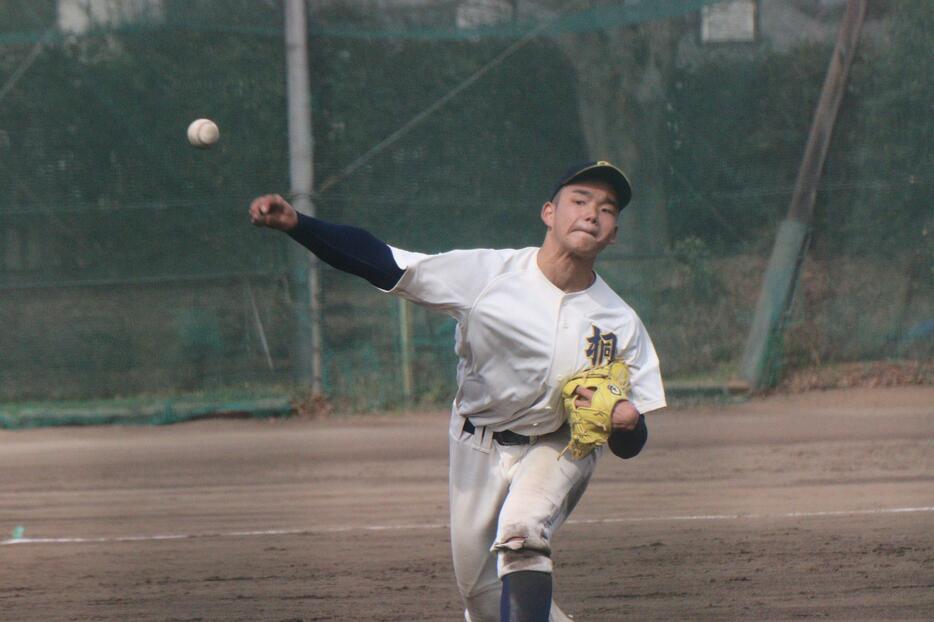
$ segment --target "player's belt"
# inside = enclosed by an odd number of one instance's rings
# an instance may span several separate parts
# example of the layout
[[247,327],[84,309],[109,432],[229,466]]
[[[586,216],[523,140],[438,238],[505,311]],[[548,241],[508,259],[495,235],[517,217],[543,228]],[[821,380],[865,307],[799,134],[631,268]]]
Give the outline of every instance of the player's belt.
[[[522,445],[530,443],[530,437],[507,430],[493,433],[493,439],[501,445]],[[470,434],[474,433],[476,428],[472,422],[467,417],[464,422],[463,431]]]

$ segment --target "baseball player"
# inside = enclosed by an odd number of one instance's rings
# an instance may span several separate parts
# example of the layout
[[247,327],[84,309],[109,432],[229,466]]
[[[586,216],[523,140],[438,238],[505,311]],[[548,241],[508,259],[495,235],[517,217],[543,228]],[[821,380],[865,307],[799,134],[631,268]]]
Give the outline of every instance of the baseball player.
[[[465,605],[465,619],[471,622],[569,620],[552,601],[552,539],[580,499],[606,446],[620,457],[629,458],[640,452],[647,438],[644,414],[666,406],[657,355],[647,332],[634,311],[593,271],[597,255],[616,240],[619,214],[632,197],[630,183],[620,169],[604,161],[573,166],[561,176],[540,212],[546,231],[541,248],[455,250],[430,256],[391,247],[359,228],[332,224],[297,213],[280,195],[259,196],[249,207],[252,224],[283,230],[335,268],[361,276],[380,289],[453,317],[457,322],[455,349],[459,359],[456,391],[449,428],[450,465],[449,484],[452,551],[456,580]],[[581,456],[565,453],[570,437],[567,412],[597,402],[596,392],[585,386],[576,387],[569,397],[561,393],[575,373],[621,360],[629,370],[629,394],[610,399],[607,415],[613,424],[606,443]]]

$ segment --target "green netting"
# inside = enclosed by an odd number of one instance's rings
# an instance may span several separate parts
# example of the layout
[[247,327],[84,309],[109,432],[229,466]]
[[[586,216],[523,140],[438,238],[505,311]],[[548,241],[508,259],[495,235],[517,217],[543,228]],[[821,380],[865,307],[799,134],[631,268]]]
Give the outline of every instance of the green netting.
[[34,403],[27,402],[0,406],[0,429],[23,429],[43,427],[89,425],[166,425],[208,418],[224,418],[231,419],[284,417],[294,412],[295,403],[287,397],[263,397],[253,395],[238,401],[216,398],[159,399],[140,397],[129,399],[89,400],[73,403],[61,401]]
[[[539,244],[544,231],[537,215],[554,178],[569,162],[598,157],[616,160],[629,172],[636,189],[634,204],[624,214],[620,243],[601,260],[600,270],[647,322],[669,381],[721,383],[736,373],[774,237],[787,209],[844,6],[842,2],[757,3],[752,41],[709,42],[701,25],[713,0],[633,2],[490,0],[391,3],[350,0],[307,3],[317,212],[326,219],[363,226],[395,246],[427,252],[474,247],[515,247]],[[288,265],[288,238],[248,226],[245,208],[258,193],[289,191],[283,8],[281,1],[186,0],[68,2],[19,0],[0,5],[0,400],[85,399],[146,394],[166,397],[233,387],[260,395],[276,386],[297,390],[295,316],[303,312]],[[931,189],[933,5],[923,0],[871,4],[827,158],[798,291],[786,323],[778,371],[838,361],[931,357],[934,314]],[[454,392],[453,321],[418,309],[409,310],[411,341],[404,343],[399,302],[325,266],[322,270],[322,374],[326,393],[357,410],[445,402]],[[218,121],[223,139],[213,150],[194,150],[185,141],[185,126],[202,115]],[[411,349],[411,395],[404,394],[403,350]]]
[[[536,31],[552,34],[605,31],[610,28],[676,17],[695,12],[721,0],[656,0],[626,3],[597,3],[582,1],[545,2],[530,6],[528,14],[521,14],[518,1],[511,8],[509,19],[494,25],[455,25],[459,8],[472,4],[482,9],[485,3],[493,10],[502,6],[503,2],[465,2],[461,0],[438,0],[401,8],[409,10],[394,16],[379,15],[394,7],[363,0],[331,3],[313,7],[307,30],[310,36],[331,39],[452,41],[474,41],[480,38],[520,38]],[[282,12],[279,2],[257,2],[253,0],[165,0],[148,2],[144,1],[122,10],[111,3],[108,14],[88,23],[82,33],[82,37],[99,37],[117,34],[137,34],[163,30],[184,30],[194,32],[281,37]],[[60,43],[69,39],[70,33],[37,28],[39,22],[49,21],[59,14],[51,8],[54,3],[46,2],[28,8],[26,0],[20,0],[7,9],[9,21],[25,25],[26,30],[0,33],[0,43],[34,43],[40,41]],[[123,19],[129,14],[133,19]]]

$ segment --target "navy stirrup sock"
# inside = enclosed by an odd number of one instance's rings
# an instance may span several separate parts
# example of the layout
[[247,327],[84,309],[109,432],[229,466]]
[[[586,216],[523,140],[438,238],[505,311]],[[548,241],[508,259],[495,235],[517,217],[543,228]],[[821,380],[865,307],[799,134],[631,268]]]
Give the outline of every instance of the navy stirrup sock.
[[297,227],[288,232],[292,238],[310,250],[318,257],[336,269],[364,278],[372,284],[384,290],[392,290],[405,272],[396,264],[389,246],[365,230],[353,226],[331,224],[299,213]]
[[500,610],[501,622],[548,622],[552,597],[552,577],[550,573],[537,571],[520,571],[505,575],[502,580],[503,585]]

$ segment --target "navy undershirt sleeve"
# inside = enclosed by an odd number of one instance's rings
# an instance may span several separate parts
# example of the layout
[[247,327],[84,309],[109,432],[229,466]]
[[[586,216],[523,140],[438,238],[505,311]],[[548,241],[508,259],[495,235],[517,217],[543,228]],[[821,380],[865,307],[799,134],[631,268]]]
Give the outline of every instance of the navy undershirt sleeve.
[[383,290],[392,290],[405,272],[396,264],[389,246],[365,230],[351,226],[333,224],[299,213],[297,227],[288,232],[291,237],[314,253],[320,259],[335,268],[361,277]]
[[617,430],[613,432],[609,438],[608,445],[612,452],[620,458],[627,459],[634,457],[640,453],[647,440],[648,433],[644,415],[640,414],[638,423],[634,430],[628,431]]

